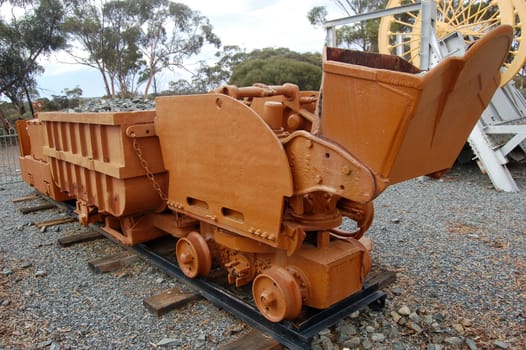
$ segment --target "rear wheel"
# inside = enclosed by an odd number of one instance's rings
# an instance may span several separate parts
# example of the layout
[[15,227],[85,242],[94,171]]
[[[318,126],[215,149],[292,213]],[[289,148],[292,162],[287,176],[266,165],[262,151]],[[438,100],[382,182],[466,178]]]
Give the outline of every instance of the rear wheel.
[[186,236],[179,239],[176,246],[176,255],[178,263],[183,273],[190,278],[195,278],[198,276],[207,276],[210,271],[212,264],[211,254],[208,246],[204,238],[197,232],[193,231]]

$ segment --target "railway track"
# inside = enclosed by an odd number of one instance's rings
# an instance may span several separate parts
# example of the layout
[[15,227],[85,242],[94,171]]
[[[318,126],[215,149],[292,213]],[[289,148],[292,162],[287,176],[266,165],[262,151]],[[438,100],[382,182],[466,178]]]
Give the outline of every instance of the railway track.
[[[378,282],[366,283],[361,291],[327,309],[317,310],[305,308],[299,320],[294,322],[286,321],[274,323],[263,317],[254,304],[251,291],[249,287],[235,289],[221,283],[221,281],[226,281],[226,276],[220,273],[216,277],[212,276],[206,279],[202,278],[188,279],[180,269],[175,260],[155,250],[155,242],[148,244],[140,244],[130,248],[144,259],[169,275],[183,281],[198,290],[201,295],[217,306],[224,309],[253,327],[272,337],[288,348],[294,350],[309,349],[312,337],[322,330],[335,324],[340,320],[354,312],[366,306],[377,307],[383,307],[386,296],[384,292],[380,290]],[[175,240],[169,237],[173,242],[175,248]]]
[[[320,310],[304,307],[301,316],[294,321],[270,322],[259,312],[253,300],[250,286],[236,288],[228,285],[224,270],[219,269],[213,270],[207,278],[188,279],[179,267],[174,253],[177,240],[169,235],[149,242],[129,247],[124,246],[103,230],[100,225],[92,224],[88,227],[98,234],[102,235],[122,247],[133,252],[150,264],[170,276],[174,277],[192,287],[205,298],[216,306],[225,310],[252,327],[273,338],[283,345],[292,350],[299,350],[309,348],[313,337],[324,329],[332,326],[342,319],[367,306],[374,308],[382,308],[385,303],[386,295],[381,289],[393,282],[395,277],[393,272],[374,270],[370,273],[361,291],[326,309]],[[47,197],[41,196],[50,203],[61,209],[71,217],[76,218],[74,210],[75,205],[71,203],[57,202]]]

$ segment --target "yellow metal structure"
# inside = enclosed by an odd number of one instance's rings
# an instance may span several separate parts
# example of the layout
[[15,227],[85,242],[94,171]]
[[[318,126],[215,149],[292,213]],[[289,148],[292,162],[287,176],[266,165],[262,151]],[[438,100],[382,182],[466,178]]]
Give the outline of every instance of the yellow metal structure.
[[[522,26],[526,21],[526,0],[500,0],[486,1],[480,0],[458,1],[448,1],[437,1],[436,31],[439,39],[453,32],[460,32],[468,45],[479,39],[491,30],[498,26],[503,24],[512,26],[514,30],[514,38],[502,71],[500,86],[504,85],[516,75],[526,62],[526,32]],[[417,66],[420,65],[419,51],[421,44],[421,18],[419,12],[409,12],[404,14],[382,17],[379,29],[379,53],[398,55]],[[402,5],[416,3],[416,0],[390,0],[386,8],[392,8]]]

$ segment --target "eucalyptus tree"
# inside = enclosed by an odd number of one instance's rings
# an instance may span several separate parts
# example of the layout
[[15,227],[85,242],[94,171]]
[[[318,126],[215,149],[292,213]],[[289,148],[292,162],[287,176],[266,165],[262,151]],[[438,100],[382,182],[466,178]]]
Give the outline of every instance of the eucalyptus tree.
[[184,68],[184,60],[199,53],[204,44],[220,45],[220,40],[213,32],[213,28],[208,19],[186,5],[168,0],[117,0],[96,2],[96,0],[76,0],[78,5],[66,22],[66,28],[74,43],[69,51],[78,62],[98,69],[103,79],[107,95],[112,96],[116,95],[116,85],[122,95],[135,93],[140,85],[144,83],[144,94],[147,95],[157,74],[166,69]]
[[99,72],[103,82],[107,97],[113,97],[118,94],[125,96],[134,93],[135,79],[143,64],[142,55],[137,44],[141,39],[140,23],[134,14],[135,8],[131,1],[111,1],[107,2],[95,0],[74,0],[76,5],[65,21],[64,28],[68,36],[70,43],[67,51],[74,60],[78,63],[95,69]]
[[110,78],[111,86],[113,93],[115,90],[115,85],[117,83],[121,96],[126,97],[132,95],[136,92],[138,75],[145,63],[139,44],[142,39],[141,23],[137,18],[137,9],[133,1],[111,1],[104,4],[102,11],[103,18],[106,18],[103,37],[105,44],[103,51],[103,57],[105,61],[106,72]]
[[96,0],[75,0],[75,5],[64,23],[64,29],[68,36],[69,44],[66,50],[73,59],[79,64],[87,66],[98,70],[101,76],[107,96],[111,97],[115,95],[115,86],[114,81],[108,73],[107,65],[110,57],[114,58],[111,52],[111,46],[107,41],[112,39],[106,24],[107,20],[103,13],[101,3]]
[[[336,29],[336,40],[338,45],[342,45],[348,48],[353,48],[367,51],[378,52],[378,31],[380,19],[365,21],[342,26]],[[385,8],[388,0],[332,0],[340,9],[345,16],[351,16],[366,13]],[[306,16],[312,25],[321,25],[325,21],[327,14],[326,8],[322,6],[312,8]]]
[[139,44],[147,65],[142,72],[141,81],[145,82],[144,96],[147,96],[155,76],[164,69],[185,69],[184,61],[188,58],[197,55],[205,44],[210,44],[220,48],[221,42],[219,38],[213,31],[213,27],[208,18],[193,10],[185,4],[172,2],[168,0],[140,0],[135,2],[138,9],[137,14],[141,24],[142,35]]
[[64,13],[64,3],[59,0],[0,0],[0,7],[1,11],[0,22],[0,95],[8,98],[20,114],[24,113],[23,95],[36,87],[36,75],[43,72],[43,68],[38,64],[37,59],[65,46],[65,40],[61,29]]
[[249,55],[245,51],[238,46],[234,45],[224,46],[221,51],[217,51],[215,54],[217,61],[211,65],[210,62],[201,61],[199,68],[192,78],[192,85],[195,93],[205,93],[228,82],[232,74],[233,69],[238,65],[246,61]]

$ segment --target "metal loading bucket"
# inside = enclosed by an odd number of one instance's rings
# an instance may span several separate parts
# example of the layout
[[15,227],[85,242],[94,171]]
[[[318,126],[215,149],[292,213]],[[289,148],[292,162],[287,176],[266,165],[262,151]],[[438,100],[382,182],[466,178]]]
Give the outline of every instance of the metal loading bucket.
[[470,132],[498,86],[500,77],[499,71],[512,41],[512,31],[510,26],[501,26],[486,35],[472,46],[463,57],[448,57],[426,74],[419,74],[417,68],[397,57],[330,48],[326,49],[323,62],[324,76],[322,86],[323,93],[320,129],[321,136],[335,141],[371,169],[380,182],[391,184],[412,178],[449,169],[458,155]]
[[42,149],[47,143],[45,139],[45,126],[37,119],[31,120],[18,120],[16,123],[20,149],[19,163],[21,175],[23,180],[35,189],[57,201],[64,201],[72,198],[66,193],[62,192],[58,186],[54,183],[50,167],[46,157],[42,153]]
[[99,212],[119,217],[156,210],[163,207],[164,203],[152,185],[134,150],[131,137],[127,136],[128,129],[152,129],[149,134],[138,138],[138,144],[147,158],[150,170],[155,176],[164,192],[167,188],[168,177],[161,159],[159,141],[153,130],[154,111],[81,113],[72,114],[56,112],[39,113],[39,121],[45,126],[45,144],[42,149],[50,165],[53,178],[62,191],[72,195],[87,206],[96,206]]

